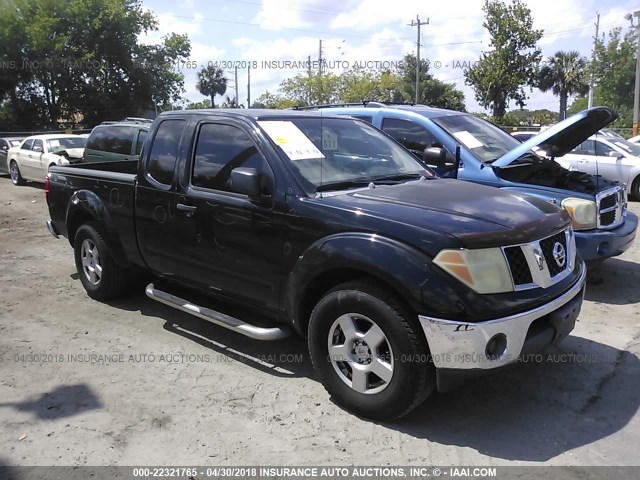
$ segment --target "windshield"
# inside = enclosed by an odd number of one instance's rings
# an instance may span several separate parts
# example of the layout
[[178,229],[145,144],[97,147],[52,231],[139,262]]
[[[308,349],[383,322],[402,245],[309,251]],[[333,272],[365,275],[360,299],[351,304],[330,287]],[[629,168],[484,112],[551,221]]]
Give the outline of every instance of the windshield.
[[78,136],[76,137],[63,137],[51,139],[48,140],[49,147],[49,151],[53,153],[63,150],[74,148],[84,148],[86,143],[86,138]]
[[609,142],[614,145],[621,149],[628,154],[632,156],[640,156],[640,145],[632,143],[622,138],[609,138]]
[[432,120],[474,154],[480,161],[489,163],[492,162],[523,143],[491,123],[471,115],[465,114],[460,115],[449,115],[432,118]]
[[263,129],[289,160],[309,192],[354,188],[378,182],[385,183],[405,181],[425,177],[437,176],[400,145],[364,122],[348,118],[315,118],[294,118],[283,120],[262,120],[258,122]]

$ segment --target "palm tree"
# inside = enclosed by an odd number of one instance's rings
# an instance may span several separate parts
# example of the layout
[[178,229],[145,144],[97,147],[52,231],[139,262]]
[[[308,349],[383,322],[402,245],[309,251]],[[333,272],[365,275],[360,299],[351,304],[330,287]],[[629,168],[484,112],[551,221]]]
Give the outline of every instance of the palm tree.
[[560,102],[559,107],[559,119],[563,120],[566,116],[568,97],[572,95],[585,95],[588,91],[587,59],[581,56],[579,52],[575,51],[570,51],[566,52],[558,51],[553,57],[549,57],[540,71],[538,82],[538,88],[544,92],[550,90],[559,97]]
[[227,80],[224,76],[223,70],[212,65],[208,65],[207,67],[203,67],[198,73],[198,82],[196,83],[196,87],[201,94],[210,98],[212,107],[215,108],[215,104],[214,99],[216,95],[222,95],[226,92],[227,84]]

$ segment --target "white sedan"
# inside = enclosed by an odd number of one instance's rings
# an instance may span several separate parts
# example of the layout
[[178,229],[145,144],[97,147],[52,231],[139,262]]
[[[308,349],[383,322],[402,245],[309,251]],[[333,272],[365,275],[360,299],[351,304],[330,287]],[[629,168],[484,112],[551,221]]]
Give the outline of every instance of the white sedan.
[[578,170],[597,175],[601,175],[605,178],[625,184],[628,193],[640,200],[640,145],[632,143],[622,138],[599,135],[594,135],[563,157],[564,161],[573,164]]
[[86,138],[78,135],[58,134],[48,134],[28,137],[18,146],[10,148],[7,154],[7,165],[12,181],[16,185],[22,185],[25,180],[40,182],[44,182],[49,168],[54,165],[67,165],[80,162],[83,156]]

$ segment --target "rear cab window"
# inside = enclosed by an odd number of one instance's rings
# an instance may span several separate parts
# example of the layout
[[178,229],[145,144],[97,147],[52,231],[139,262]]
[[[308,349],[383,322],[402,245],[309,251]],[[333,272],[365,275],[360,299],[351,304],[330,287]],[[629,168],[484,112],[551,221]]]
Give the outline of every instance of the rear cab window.
[[183,119],[172,119],[165,120],[159,125],[154,138],[146,165],[146,175],[155,183],[168,187],[173,183],[174,173],[180,146],[180,143],[186,123]]

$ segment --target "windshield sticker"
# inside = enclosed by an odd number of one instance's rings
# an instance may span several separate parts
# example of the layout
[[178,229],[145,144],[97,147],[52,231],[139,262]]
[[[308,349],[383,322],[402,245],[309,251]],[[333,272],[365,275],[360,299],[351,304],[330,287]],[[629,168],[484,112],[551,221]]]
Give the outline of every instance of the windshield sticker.
[[333,151],[338,150],[338,135],[330,131],[323,129],[322,134],[322,146],[323,150],[331,150]]
[[50,139],[52,140],[49,140],[50,147],[53,148],[60,146],[60,144],[59,140],[55,139]]
[[323,154],[301,130],[294,124],[290,121],[258,121],[258,123],[271,139],[277,144],[292,161],[297,160],[325,158]]
[[481,147],[484,145],[477,138],[467,131],[459,131],[457,132],[453,132],[453,136],[468,148],[471,149]]

